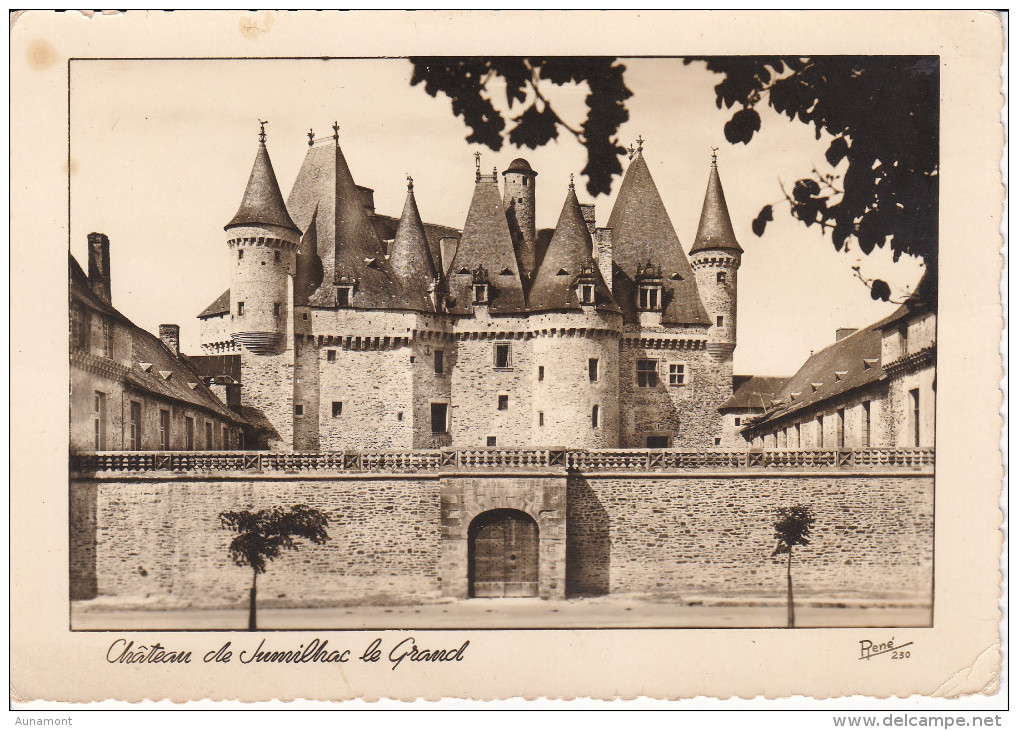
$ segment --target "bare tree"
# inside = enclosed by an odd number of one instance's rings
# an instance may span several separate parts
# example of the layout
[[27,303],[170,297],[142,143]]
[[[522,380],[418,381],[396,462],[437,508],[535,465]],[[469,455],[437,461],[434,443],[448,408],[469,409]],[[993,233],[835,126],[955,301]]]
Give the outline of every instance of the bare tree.
[[816,520],[814,513],[809,505],[794,505],[796,506],[779,508],[776,512],[778,518],[775,524],[775,538],[779,541],[771,557],[787,553],[787,628],[795,628],[794,604],[792,576],[792,553],[795,545],[808,545],[811,530]]

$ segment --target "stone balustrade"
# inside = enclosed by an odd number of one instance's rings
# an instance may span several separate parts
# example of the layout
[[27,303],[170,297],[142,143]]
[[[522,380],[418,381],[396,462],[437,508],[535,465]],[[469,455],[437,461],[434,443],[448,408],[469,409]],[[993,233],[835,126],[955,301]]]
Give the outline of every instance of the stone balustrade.
[[434,473],[454,471],[531,471],[545,469],[561,469],[583,473],[661,471],[666,472],[726,470],[742,471],[871,469],[932,471],[935,457],[933,448],[876,447],[865,449],[826,450],[821,449],[765,450],[707,450],[605,449],[595,450],[474,448],[470,449],[346,451],[296,453],[240,451],[185,452],[163,451],[97,452],[72,454],[70,464],[71,474],[78,475],[105,473],[187,472],[382,473]]

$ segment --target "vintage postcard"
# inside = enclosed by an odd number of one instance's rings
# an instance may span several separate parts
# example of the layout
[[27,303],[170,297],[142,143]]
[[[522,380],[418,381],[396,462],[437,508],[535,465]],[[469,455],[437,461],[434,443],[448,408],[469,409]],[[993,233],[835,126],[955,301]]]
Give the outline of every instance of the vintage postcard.
[[12,381],[12,700],[307,699],[953,696],[996,692],[1000,675],[1001,423],[1001,24],[994,12],[664,12],[28,13],[12,20]]

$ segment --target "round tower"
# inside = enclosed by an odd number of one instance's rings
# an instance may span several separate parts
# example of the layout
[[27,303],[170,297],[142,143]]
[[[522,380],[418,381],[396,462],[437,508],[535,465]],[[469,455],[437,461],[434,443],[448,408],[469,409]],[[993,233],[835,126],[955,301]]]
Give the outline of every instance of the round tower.
[[231,337],[237,344],[256,354],[271,354],[286,349],[286,338],[293,301],[292,280],[296,267],[296,256],[301,233],[290,217],[282,198],[265,144],[265,131],[262,123],[256,157],[240,208],[232,220],[224,227],[232,259],[230,297],[231,319]]
[[743,251],[737,241],[731,221],[718,171],[716,153],[713,157],[707,189],[695,242],[690,251],[690,263],[694,271],[700,296],[711,320],[708,343],[708,350],[717,357],[730,361],[737,342],[737,275]]
[[524,158],[516,158],[502,174],[504,179],[504,204],[522,272],[528,281],[534,276],[536,264],[535,186],[537,173]]

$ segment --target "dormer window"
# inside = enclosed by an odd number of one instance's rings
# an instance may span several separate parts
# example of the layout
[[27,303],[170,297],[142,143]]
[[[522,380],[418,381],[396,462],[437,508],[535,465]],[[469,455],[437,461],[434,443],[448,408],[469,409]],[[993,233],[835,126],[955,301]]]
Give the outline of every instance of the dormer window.
[[337,307],[347,307],[351,306],[353,287],[352,285],[342,285],[337,287]]
[[641,284],[639,290],[639,309],[646,311],[657,311],[661,309],[661,288],[659,285],[647,284]]
[[472,284],[473,304],[488,304],[490,300],[490,287],[488,273],[484,266],[478,265],[472,274]]
[[584,305],[594,305],[594,300],[595,288],[593,283],[582,283],[580,286],[580,302]]
[[489,304],[489,284],[472,284],[473,298],[473,304]]

